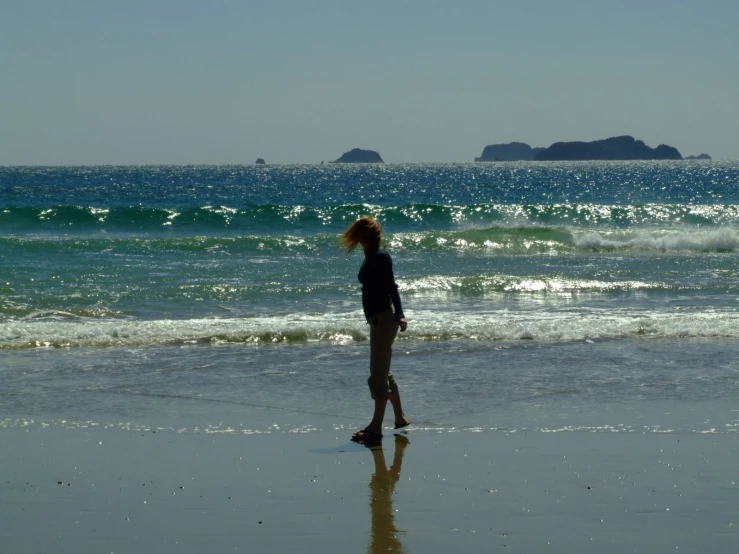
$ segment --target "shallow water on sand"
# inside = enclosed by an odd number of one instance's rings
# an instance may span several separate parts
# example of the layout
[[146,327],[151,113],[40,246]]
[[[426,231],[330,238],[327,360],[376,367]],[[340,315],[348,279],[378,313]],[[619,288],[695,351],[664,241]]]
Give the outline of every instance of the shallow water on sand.
[[[532,430],[546,432],[576,430],[607,432],[735,433],[739,428],[739,407],[736,403],[739,344],[727,339],[644,340],[634,341],[487,344],[468,341],[396,344],[393,366],[407,412],[417,429],[448,431],[504,430],[510,432]],[[55,425],[167,430],[185,433],[219,433],[234,434],[314,432],[322,429],[350,430],[366,422],[371,403],[366,386],[368,344],[353,345],[195,346],[15,351],[3,353],[0,427]]]

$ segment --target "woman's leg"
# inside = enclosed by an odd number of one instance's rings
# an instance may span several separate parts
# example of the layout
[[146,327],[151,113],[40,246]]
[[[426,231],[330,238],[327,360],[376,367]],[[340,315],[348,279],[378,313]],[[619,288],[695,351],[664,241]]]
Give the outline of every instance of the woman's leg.
[[388,399],[393,407],[395,428],[399,428],[407,426],[410,422],[406,418],[404,413],[402,407],[399,391],[391,375],[390,380],[390,393],[389,398],[374,398],[374,410],[372,420],[366,429],[373,433],[378,434],[382,434],[382,427]]
[[394,319],[393,311],[389,310],[376,317],[374,322],[370,323],[370,375],[368,383],[374,403],[373,418],[365,430],[376,435],[382,435],[382,426],[388,400],[392,399],[391,379],[389,373],[392,351],[392,345],[398,330],[398,326]]
[[373,417],[370,424],[364,429],[376,435],[382,435],[382,426],[386,409],[388,398],[374,398],[374,408]]
[[407,420],[403,411],[398,387],[391,373],[389,376],[389,384],[390,394],[389,399],[394,412],[395,429],[407,426],[410,422]]

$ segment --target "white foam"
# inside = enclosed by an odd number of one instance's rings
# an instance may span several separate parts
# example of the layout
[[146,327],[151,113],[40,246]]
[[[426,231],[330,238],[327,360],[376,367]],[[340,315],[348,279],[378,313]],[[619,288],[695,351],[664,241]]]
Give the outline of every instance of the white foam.
[[[294,314],[270,317],[173,320],[99,320],[71,319],[6,321],[0,324],[0,349],[79,347],[138,346],[161,344],[211,344],[238,343],[257,344],[323,342],[333,344],[348,344],[367,340],[368,328],[359,312],[319,314]],[[730,310],[688,313],[681,311],[650,312],[633,309],[547,312],[502,310],[485,312],[452,311],[446,310],[416,310],[408,312],[409,330],[400,336],[401,340],[443,341],[461,339],[480,341],[564,341],[651,337],[661,338],[702,337],[739,337],[739,313]]]
[[594,231],[580,234],[573,234],[574,244],[580,248],[600,250],[605,249],[618,249],[665,252],[672,251],[717,252],[739,252],[739,233],[731,228],[719,228],[721,229],[703,230],[688,229],[680,230],[662,230],[656,231],[642,230],[636,231],[599,233]]
[[668,284],[663,282],[631,281],[607,281],[592,279],[585,279],[554,277],[527,278],[513,275],[480,275],[468,277],[452,277],[440,275],[431,275],[426,277],[397,280],[400,292],[428,293],[439,292],[448,292],[466,288],[481,292],[525,292],[535,293],[604,292],[646,290],[662,289],[667,290],[673,288]]

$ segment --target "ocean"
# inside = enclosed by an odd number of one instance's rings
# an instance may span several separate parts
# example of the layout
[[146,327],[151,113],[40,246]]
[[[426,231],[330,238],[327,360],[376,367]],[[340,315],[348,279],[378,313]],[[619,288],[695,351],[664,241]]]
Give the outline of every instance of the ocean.
[[382,223],[410,327],[395,342],[393,365],[407,413],[419,431],[448,432],[589,431],[605,433],[736,433],[739,428],[739,368],[739,162],[682,161],[678,162],[625,162],[235,166],[1,167],[0,178],[0,428],[92,427],[182,433],[308,433],[321,429],[354,430],[368,421],[372,408],[366,385],[369,350],[357,276],[361,254],[345,255],[337,238],[356,217],[373,214]]

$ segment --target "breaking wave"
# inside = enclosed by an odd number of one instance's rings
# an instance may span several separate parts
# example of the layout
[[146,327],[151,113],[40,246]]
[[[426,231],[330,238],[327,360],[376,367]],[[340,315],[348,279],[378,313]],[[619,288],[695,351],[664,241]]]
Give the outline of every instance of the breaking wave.
[[312,234],[341,230],[358,216],[367,214],[375,216],[395,232],[400,232],[433,228],[443,231],[501,227],[566,227],[581,228],[613,227],[619,229],[641,227],[705,226],[710,227],[739,225],[739,204],[673,204],[609,205],[566,203],[558,204],[507,204],[485,203],[464,205],[412,204],[393,206],[347,203],[322,206],[290,205],[254,205],[238,206],[214,205],[178,207],[112,206],[80,206],[64,205],[43,207],[25,206],[0,208],[0,231],[4,234],[63,231],[69,233],[104,231],[111,233],[134,233],[179,232],[202,235],[243,233],[288,234]]
[[[388,247],[395,252],[451,251],[514,255],[556,254],[623,251],[646,252],[739,252],[739,231],[732,227],[700,227],[694,228],[683,226],[646,228],[608,229],[587,229],[570,226],[497,226],[452,230],[408,231],[395,233],[387,237]],[[9,233],[0,239],[0,245],[42,255],[47,251],[55,253],[63,249],[93,252],[114,250],[119,253],[154,254],[161,252],[202,252],[218,249],[225,253],[246,254],[294,255],[321,251],[335,254],[338,250],[338,233],[327,233],[325,229],[319,234],[248,234],[232,236],[176,235],[172,236],[70,235],[50,237],[44,234],[16,237]]]
[[[296,314],[272,317],[172,320],[82,320],[64,321],[39,319],[5,322],[0,325],[0,351],[36,348],[110,347],[129,347],[153,345],[286,344],[320,343],[349,344],[367,341],[367,327],[358,313],[316,315]],[[415,310],[409,317],[410,323],[408,331],[399,336],[398,341],[446,341],[459,340],[482,341],[564,341],[650,338],[676,338],[739,337],[739,313],[728,311],[689,313],[667,312],[644,312],[625,309],[605,313],[591,312],[561,312],[551,313],[511,312],[470,313],[446,312],[441,316],[435,311]]]

